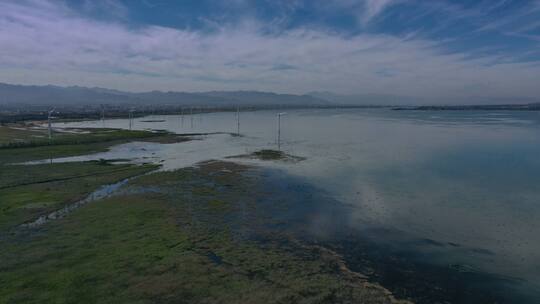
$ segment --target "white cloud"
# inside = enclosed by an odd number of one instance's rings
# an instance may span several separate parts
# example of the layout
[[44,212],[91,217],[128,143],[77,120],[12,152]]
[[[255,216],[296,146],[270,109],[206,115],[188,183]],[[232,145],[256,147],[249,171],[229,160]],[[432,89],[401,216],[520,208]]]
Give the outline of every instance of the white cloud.
[[468,54],[443,54],[433,41],[366,34],[347,37],[320,30],[299,29],[286,31],[276,35],[264,35],[255,22],[232,28],[224,28],[212,34],[154,26],[135,30],[119,24],[94,21],[82,18],[62,6],[40,1],[27,4],[0,2],[0,81],[14,83],[99,86],[135,91],[150,90],[180,90],[249,89],[299,93],[316,90],[326,90],[347,93],[379,93],[442,98],[470,96],[511,96],[534,97],[540,96],[540,68],[538,63],[514,63],[492,64],[498,60],[493,57],[466,59]]
[[325,4],[324,7],[331,7],[342,10],[343,9],[353,12],[353,14],[357,16],[359,23],[365,26],[371,22],[374,18],[383,13],[385,9],[390,8],[391,6],[403,1],[404,0],[337,0]]
[[97,1],[93,0],[84,0],[82,7],[86,12],[91,13],[98,15],[103,15],[110,16],[121,19],[125,19],[128,17],[129,11],[127,7],[119,0],[101,0]]
[[398,2],[397,0],[364,0],[365,2],[365,12],[363,16],[363,18],[364,22],[368,22],[373,18],[382,13],[385,8],[389,7],[389,6]]

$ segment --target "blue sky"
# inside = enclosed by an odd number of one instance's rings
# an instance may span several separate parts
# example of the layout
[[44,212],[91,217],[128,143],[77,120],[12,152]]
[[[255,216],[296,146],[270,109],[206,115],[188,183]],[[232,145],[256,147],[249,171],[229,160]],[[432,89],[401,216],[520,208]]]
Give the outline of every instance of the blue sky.
[[492,0],[488,1],[352,0],[321,1],[241,0],[212,0],[186,1],[144,0],[62,1],[32,0],[12,1],[0,1],[0,81],[12,83],[98,86],[132,91],[157,90],[201,91],[208,90],[255,90],[297,93],[328,91],[345,94],[389,94],[428,98],[442,102],[465,101],[489,97],[511,101],[540,97],[540,1]]

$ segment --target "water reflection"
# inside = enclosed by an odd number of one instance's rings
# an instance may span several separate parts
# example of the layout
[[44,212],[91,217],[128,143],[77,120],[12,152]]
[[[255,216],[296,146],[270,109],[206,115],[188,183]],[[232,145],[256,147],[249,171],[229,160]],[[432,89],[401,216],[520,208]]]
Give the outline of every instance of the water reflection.
[[[267,165],[279,168],[316,186],[350,209],[345,220],[347,225],[359,233],[375,227],[387,229],[398,233],[381,237],[381,242],[398,243],[420,253],[428,254],[434,263],[449,265],[465,265],[481,271],[523,279],[531,283],[540,282],[540,243],[537,236],[540,231],[540,157],[540,114],[532,112],[477,111],[431,112],[379,110],[295,110],[282,117],[281,128],[282,149],[291,154],[307,157],[306,161],[293,165],[271,163]],[[164,145],[145,143],[131,143],[115,147],[109,151],[88,157],[77,157],[62,160],[74,160],[106,158],[133,158],[140,162],[148,161],[161,162],[166,170],[187,166],[202,160],[240,154],[266,148],[276,148],[276,111],[241,112],[242,137],[215,135],[186,143]],[[212,113],[204,114],[136,118],[133,125],[133,129],[163,129],[180,133],[203,132],[236,132],[237,124],[236,113]],[[66,127],[102,127],[102,122],[62,123]],[[107,120],[105,127],[128,128],[128,120]]]

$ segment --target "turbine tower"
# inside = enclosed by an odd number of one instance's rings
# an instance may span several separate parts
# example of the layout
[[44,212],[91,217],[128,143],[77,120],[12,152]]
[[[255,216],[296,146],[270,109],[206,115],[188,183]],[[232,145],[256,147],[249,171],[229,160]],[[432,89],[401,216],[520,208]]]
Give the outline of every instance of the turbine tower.
[[281,151],[280,146],[281,148],[281,116],[288,114],[284,112],[282,112],[277,114],[278,122],[278,133],[277,138],[278,150]]
[[105,121],[105,105],[103,104],[99,105],[101,106],[101,118],[103,125]]
[[54,114],[55,108],[52,108],[54,109],[48,111],[48,133],[49,143],[52,139],[53,132],[52,127],[52,121],[51,123],[52,117],[53,112]]
[[237,111],[236,115],[237,121],[237,136],[241,135],[240,134],[240,108],[241,107],[237,106]]
[[132,107],[129,111],[129,130],[132,130],[133,120],[133,114],[134,110]]
[[193,105],[190,109],[190,114],[191,128],[193,128]]
[[181,107],[181,126],[183,129],[184,121],[184,109],[185,108]]

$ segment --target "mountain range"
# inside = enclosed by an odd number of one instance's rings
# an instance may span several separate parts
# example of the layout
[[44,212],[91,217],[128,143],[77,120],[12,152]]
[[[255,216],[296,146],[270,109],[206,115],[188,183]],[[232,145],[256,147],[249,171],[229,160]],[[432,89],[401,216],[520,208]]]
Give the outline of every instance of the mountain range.
[[154,91],[138,93],[128,92],[94,87],[92,88],[76,86],[64,87],[48,85],[41,86],[16,85],[0,83],[0,105],[60,105],[64,106],[75,105],[98,105],[102,104],[135,105],[144,104],[165,105],[232,106],[237,105],[246,106],[250,105],[263,106],[293,105],[308,106],[328,105],[330,102],[324,99],[308,95],[280,94],[268,92],[250,91],[228,91],[190,92]]
[[242,106],[319,106],[397,106],[418,105],[505,105],[516,104],[527,105],[540,103],[540,99],[536,98],[471,97],[458,99],[449,97],[445,98],[431,99],[397,95],[383,94],[364,94],[342,95],[324,91],[316,91],[305,94],[281,94],[269,92],[253,91],[217,91],[199,92],[153,91],[136,93],[96,87],[89,87],[75,86],[65,87],[49,85],[40,86],[32,85],[19,85],[0,83],[0,105],[20,107],[25,105],[40,106],[98,106],[102,104],[124,106],[150,105],[185,106],[215,106],[219,107]]

